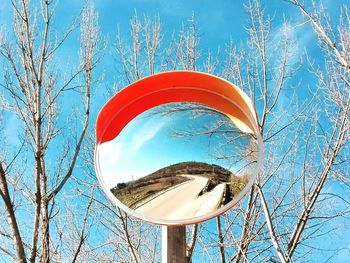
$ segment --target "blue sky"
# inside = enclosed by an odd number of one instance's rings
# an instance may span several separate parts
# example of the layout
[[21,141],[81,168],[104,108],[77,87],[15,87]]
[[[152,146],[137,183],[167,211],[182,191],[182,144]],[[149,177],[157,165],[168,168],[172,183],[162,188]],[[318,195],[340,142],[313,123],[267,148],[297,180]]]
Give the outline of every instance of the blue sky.
[[[103,82],[97,83],[95,87],[94,100],[94,118],[96,117],[98,110],[109,98],[106,88],[113,86],[117,79],[116,72],[117,66],[115,62],[116,55],[113,49],[117,27],[119,25],[121,34],[127,38],[129,34],[129,21],[136,12],[140,18],[145,14],[153,17],[159,14],[162,24],[165,43],[173,32],[177,32],[181,29],[182,23],[187,23],[193,12],[200,32],[202,53],[205,54],[210,49],[215,53],[219,47],[223,51],[226,43],[230,40],[244,48],[247,34],[244,28],[247,24],[247,18],[242,1],[234,0],[211,1],[179,0],[170,1],[158,0],[96,0],[92,1],[99,15],[100,26],[103,33],[108,39],[107,49],[102,62],[98,69],[98,74],[104,75]],[[292,34],[296,41],[296,48],[298,55],[303,55],[306,50],[316,61],[322,65],[323,61],[319,51],[319,47],[315,44],[315,37],[311,27],[307,24],[300,27],[294,27],[304,20],[296,8],[291,8],[289,4],[281,0],[267,0],[262,1],[267,13],[274,17],[273,34],[279,35],[283,19],[286,18],[293,29]],[[62,0],[57,4],[55,26],[60,33],[70,26],[71,19],[79,14],[82,4],[82,0]],[[66,45],[59,51],[65,59],[56,61],[59,69],[63,72],[69,63],[75,64],[78,34],[74,33]],[[11,16],[10,1],[0,0],[0,27],[7,28],[10,24]],[[342,4],[348,4],[348,0],[327,0],[323,2],[334,22],[339,18],[339,9]],[[304,87],[312,86],[315,81],[304,65],[302,70],[298,77]],[[13,116],[5,115],[7,134],[11,134],[18,128],[18,124]],[[342,241],[343,246],[346,242],[350,248],[350,240],[345,236],[350,236],[349,230],[344,229],[336,233]],[[333,258],[332,262],[343,262],[350,257],[344,250],[337,258]],[[11,145],[19,144],[17,139],[13,136],[9,136]],[[343,192],[337,186],[332,186],[335,191]],[[69,101],[73,106],[75,101]],[[282,103],[278,107],[286,106]],[[135,142],[136,146],[142,142]]]

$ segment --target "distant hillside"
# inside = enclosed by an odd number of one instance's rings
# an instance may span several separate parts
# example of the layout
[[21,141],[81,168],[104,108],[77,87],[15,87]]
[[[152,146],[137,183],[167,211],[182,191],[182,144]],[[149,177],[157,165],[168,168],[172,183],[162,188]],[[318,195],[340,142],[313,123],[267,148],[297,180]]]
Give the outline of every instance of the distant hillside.
[[175,164],[162,168],[151,174],[142,178],[143,179],[147,180],[150,178],[157,178],[167,176],[171,176],[184,174],[193,175],[199,175],[211,177],[213,175],[217,176],[221,178],[226,181],[227,181],[232,173],[226,169],[222,167],[217,165],[200,162],[195,162],[183,162]]
[[134,187],[141,186],[145,183],[163,178],[170,177],[178,175],[186,174],[191,175],[198,175],[205,176],[209,178],[215,176],[216,180],[223,182],[227,182],[230,181],[231,172],[222,167],[217,165],[200,162],[183,162],[175,164],[160,169],[153,173],[134,181],[129,182],[122,185],[123,189],[126,186],[130,186]]

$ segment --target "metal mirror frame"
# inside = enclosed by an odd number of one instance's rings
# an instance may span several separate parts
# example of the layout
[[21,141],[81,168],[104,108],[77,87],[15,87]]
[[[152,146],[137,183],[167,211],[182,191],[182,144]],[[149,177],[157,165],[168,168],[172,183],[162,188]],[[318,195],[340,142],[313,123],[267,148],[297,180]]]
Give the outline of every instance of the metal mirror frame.
[[[142,220],[152,223],[170,226],[194,224],[208,220],[224,213],[234,206],[242,199],[252,186],[256,179],[262,165],[263,157],[263,143],[258,123],[255,109],[250,99],[244,92],[234,85],[226,80],[210,74],[193,71],[169,71],[150,76],[137,81],[126,87],[111,98],[100,111],[96,123],[96,141],[94,153],[94,164],[98,180],[107,196],[119,207],[126,212]],[[202,216],[181,220],[169,220],[153,218],[138,213],[125,205],[115,197],[105,183],[100,170],[97,146],[102,143],[109,141],[117,137],[124,127],[138,115],[152,108],[165,104],[178,102],[199,103],[206,105],[225,115],[235,123],[249,130],[256,135],[258,147],[257,164],[249,181],[240,193],[236,196],[229,203],[213,212]]]

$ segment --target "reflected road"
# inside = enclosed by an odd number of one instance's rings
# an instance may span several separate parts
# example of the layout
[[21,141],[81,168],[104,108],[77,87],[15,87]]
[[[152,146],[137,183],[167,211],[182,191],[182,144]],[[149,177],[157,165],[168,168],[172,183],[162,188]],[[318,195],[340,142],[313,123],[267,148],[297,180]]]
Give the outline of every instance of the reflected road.
[[176,220],[179,219],[187,219],[204,215],[217,209],[220,205],[225,187],[224,183],[218,185],[211,191],[200,196],[198,194],[206,185],[208,181],[208,178],[191,175],[181,175],[193,179],[168,190],[136,209],[136,212],[143,214],[147,216],[162,219]]

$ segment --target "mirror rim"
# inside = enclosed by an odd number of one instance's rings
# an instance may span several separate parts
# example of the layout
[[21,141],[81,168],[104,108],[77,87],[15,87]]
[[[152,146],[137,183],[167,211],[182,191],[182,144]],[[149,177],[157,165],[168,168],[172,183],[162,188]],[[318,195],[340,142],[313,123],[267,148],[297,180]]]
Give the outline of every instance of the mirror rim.
[[[160,75],[166,76],[168,74],[194,74],[200,77],[203,76],[206,78],[210,77],[220,81],[224,84],[239,90],[238,93],[247,104],[250,114],[249,114],[237,103],[230,98],[222,95],[222,99],[228,101],[233,106],[237,107],[244,115],[248,120],[254,129],[253,133],[256,135],[257,139],[258,148],[257,163],[256,167],[253,171],[251,178],[239,194],[232,199],[229,203],[217,209],[213,212],[200,216],[187,219],[181,219],[174,220],[154,218],[137,212],[125,205],[115,197],[105,183],[100,170],[99,160],[98,145],[101,144],[101,139],[108,128],[112,121],[106,123],[103,131],[97,129],[101,129],[102,125],[98,126],[98,122],[101,115],[104,110],[110,110],[109,104],[118,99],[119,92],[108,101],[101,110],[97,119],[96,132],[96,140],[94,152],[94,166],[99,183],[106,194],[111,201],[127,213],[147,222],[162,225],[172,226],[179,225],[188,225],[203,222],[218,216],[224,213],[236,205],[246,195],[253,185],[262,166],[263,158],[263,141],[261,135],[254,106],[248,96],[231,83],[223,79],[210,74],[194,71],[168,71],[146,77],[135,82],[140,85],[146,80],[151,78],[155,78]],[[131,84],[122,90],[124,94],[129,91],[130,94],[137,95],[137,90],[135,94],[135,87]],[[143,112],[168,103],[161,103],[142,111],[132,118],[128,123]],[[225,115],[228,118],[232,120],[225,112],[221,112],[211,105],[204,103],[202,103]],[[180,103],[182,102],[195,103],[199,102],[186,101],[184,97],[183,100],[174,101],[169,103]],[[120,112],[110,113],[108,114],[114,119]],[[213,96],[214,92],[208,91],[208,96]],[[185,89],[193,89],[189,84]],[[146,97],[141,96],[141,100]],[[118,133],[114,138],[118,137]],[[122,128],[123,130],[127,124]],[[169,86],[168,89],[173,87]],[[160,89],[164,90],[164,87]]]

